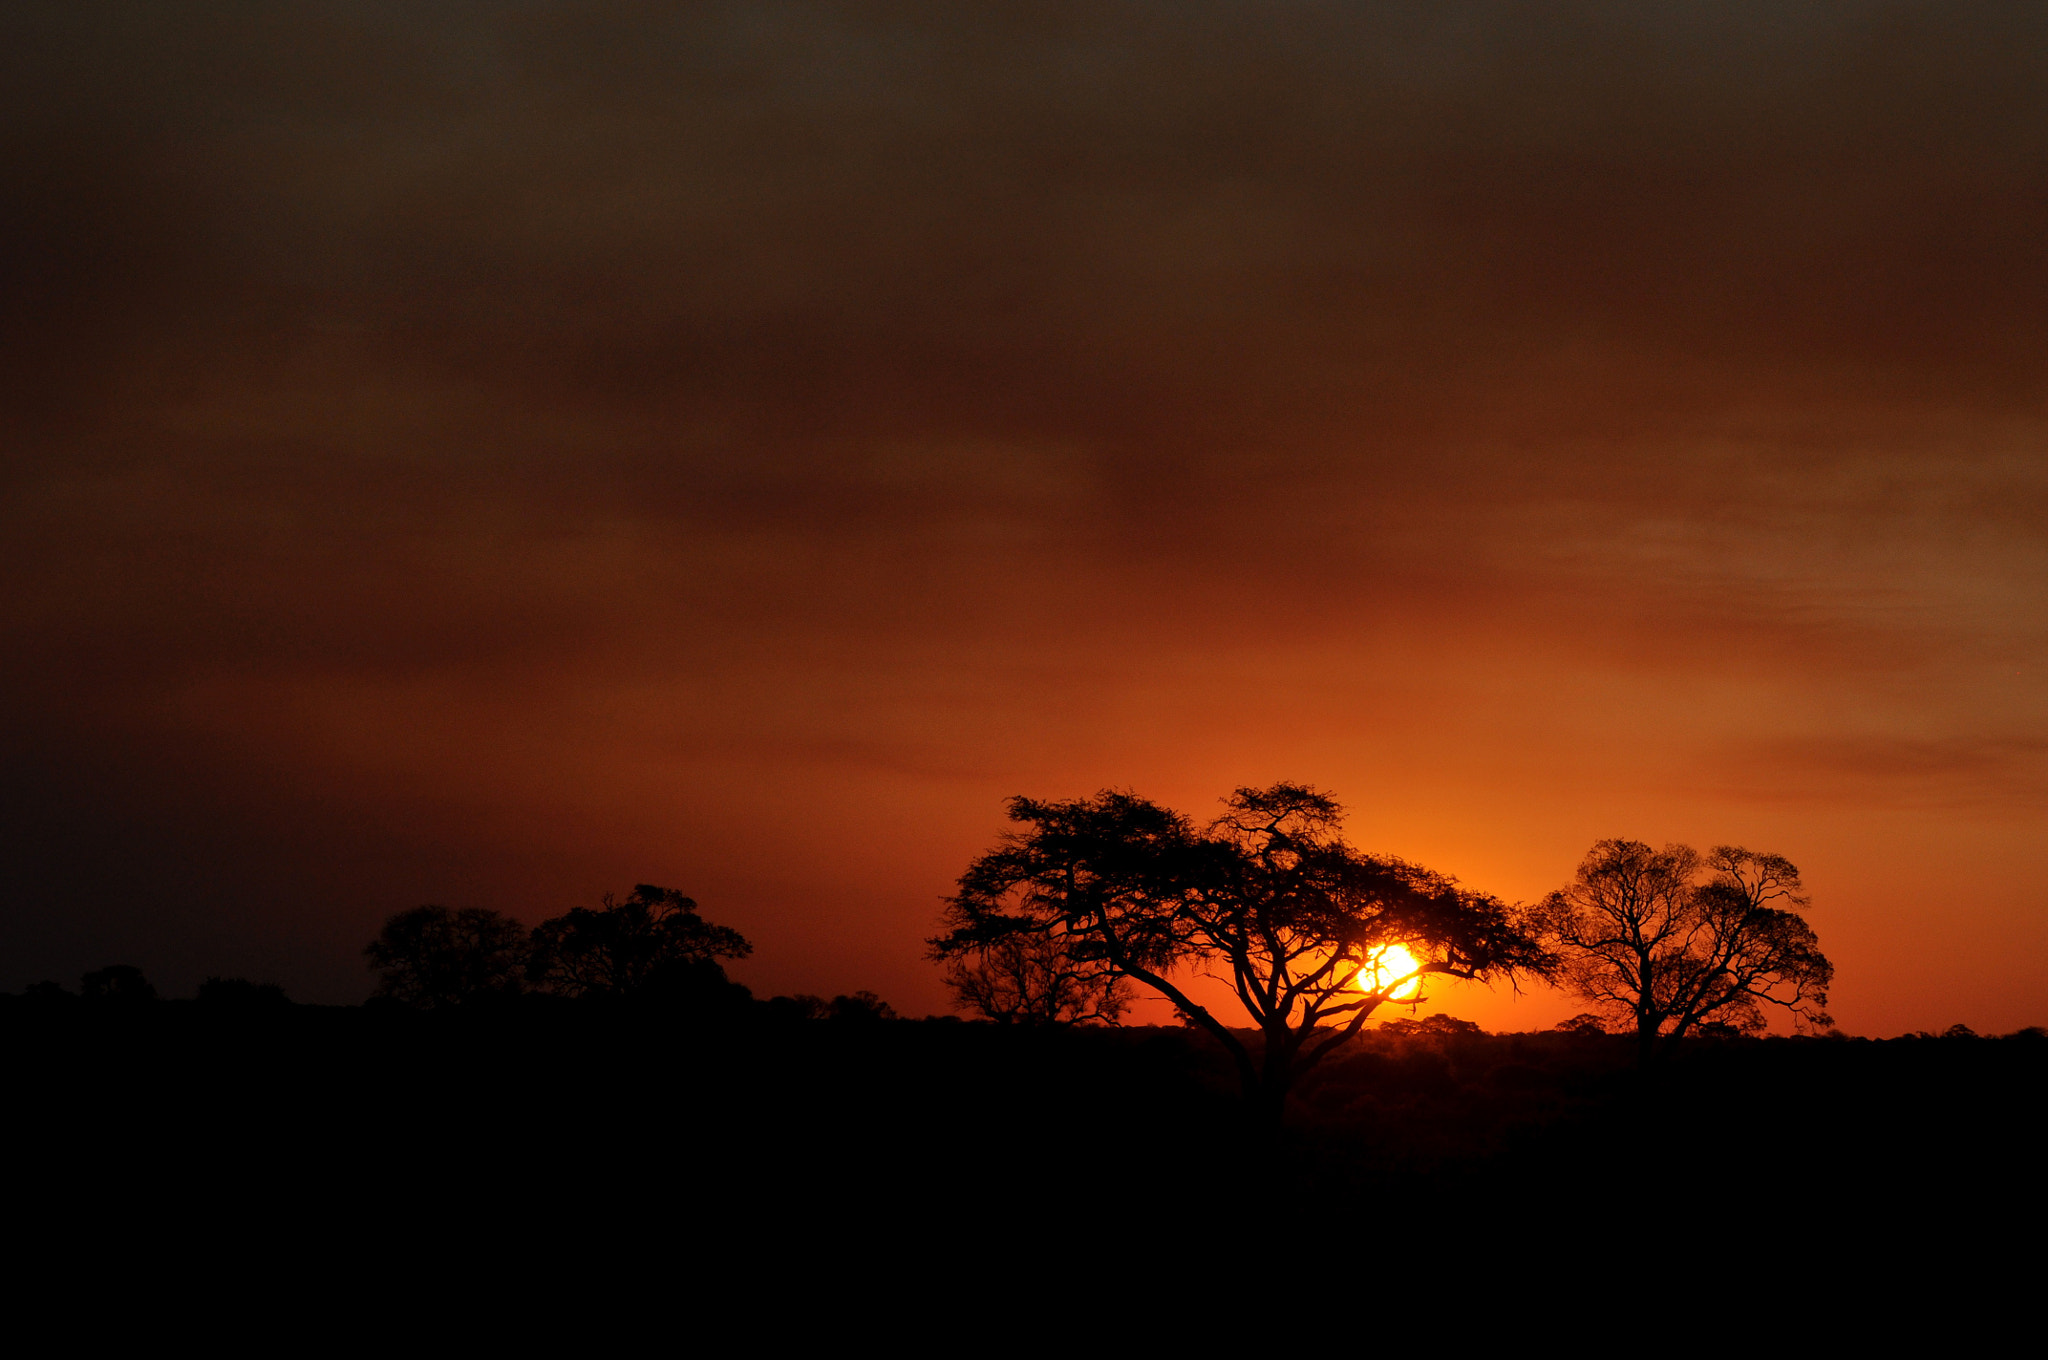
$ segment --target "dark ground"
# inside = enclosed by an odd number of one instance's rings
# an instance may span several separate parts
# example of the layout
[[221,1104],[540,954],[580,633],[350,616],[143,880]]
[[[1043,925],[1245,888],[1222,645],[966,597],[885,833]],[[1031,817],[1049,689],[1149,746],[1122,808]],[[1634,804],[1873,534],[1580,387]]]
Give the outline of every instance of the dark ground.
[[1907,1241],[2039,1220],[2048,1044],[2041,1036],[1699,1041],[1643,1075],[1626,1040],[1559,1035],[1369,1036],[1302,1086],[1277,1149],[1245,1131],[1226,1064],[1200,1034],[1174,1029],[1031,1031],[949,1021],[799,1019],[758,1005],[707,1018],[537,1001],[464,1011],[82,1001],[0,998],[16,1222],[81,1221],[161,1232],[197,1226],[255,1241],[316,1237],[456,1242],[558,1235],[654,1234],[697,1251],[778,1234],[851,1244],[884,1229],[984,1252],[1051,1238],[1221,1232],[1251,1221],[1306,1238],[1368,1226],[1390,1240],[1471,1245],[1475,1232],[1678,1255],[1747,1237],[1772,1256],[1820,1256],[1878,1238]]

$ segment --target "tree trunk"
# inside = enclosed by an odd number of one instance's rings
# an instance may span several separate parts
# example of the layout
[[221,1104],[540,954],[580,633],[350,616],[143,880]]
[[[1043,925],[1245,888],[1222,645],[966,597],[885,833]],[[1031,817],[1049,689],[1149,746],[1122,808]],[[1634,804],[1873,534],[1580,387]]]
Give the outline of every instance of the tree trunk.
[[1265,1148],[1277,1141],[1283,1128],[1288,1088],[1287,1082],[1262,1071],[1256,1081],[1245,1085],[1242,1110],[1247,1136],[1256,1147]]
[[1247,1083],[1245,1093],[1252,1125],[1263,1142],[1277,1138],[1284,1122],[1287,1099],[1294,1075],[1294,1049],[1290,1042],[1292,1034],[1268,1032],[1262,1035],[1263,1041],[1255,1083]]

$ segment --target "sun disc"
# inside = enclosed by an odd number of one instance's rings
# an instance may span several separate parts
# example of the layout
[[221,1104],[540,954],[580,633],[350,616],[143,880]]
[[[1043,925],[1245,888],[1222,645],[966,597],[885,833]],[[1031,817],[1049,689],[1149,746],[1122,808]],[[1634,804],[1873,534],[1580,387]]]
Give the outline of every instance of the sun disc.
[[1418,1000],[1423,980],[1418,977],[1409,978],[1421,965],[1405,945],[1392,944],[1378,947],[1368,952],[1367,957],[1357,976],[1357,985],[1364,991],[1377,992],[1391,984],[1397,984],[1385,993],[1386,999],[1399,1002]]

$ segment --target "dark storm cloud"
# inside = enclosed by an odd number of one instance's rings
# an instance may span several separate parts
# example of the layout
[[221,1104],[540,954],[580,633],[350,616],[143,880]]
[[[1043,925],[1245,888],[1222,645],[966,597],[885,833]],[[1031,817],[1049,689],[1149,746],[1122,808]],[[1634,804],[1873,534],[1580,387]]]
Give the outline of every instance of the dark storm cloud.
[[[800,752],[885,767],[980,770],[990,730],[1032,748],[1063,722],[1059,685],[1100,691],[1207,656],[1420,635],[1445,656],[1492,646],[1530,665],[1776,677],[1824,697],[1855,688],[1862,722],[1911,702],[1969,714],[1939,741],[2032,741],[2044,719],[2020,693],[2043,657],[2043,336],[2048,314],[2048,20],[2022,6],[1131,4],[11,5],[0,27],[0,319],[6,350],[5,626],[23,751],[102,750],[152,769],[352,761],[378,742],[454,766],[608,709],[592,695],[661,678],[686,718],[615,717],[655,751]],[[507,766],[506,788],[560,777]]]
[[[1634,7],[1024,6],[997,20],[949,6],[726,6],[138,7],[127,20],[16,17],[10,116],[25,237],[9,255],[43,285],[41,316],[112,289],[161,327],[212,323],[269,341],[318,324],[364,328],[374,358],[416,358],[640,400],[706,401],[805,423],[1002,418],[1029,425],[1159,418],[1149,403],[1203,393],[1209,409],[1318,396],[1341,405],[1431,376],[1462,390],[1557,346],[1642,347],[1658,358],[1971,365],[2030,356],[2038,338],[2044,126],[2039,21],[2009,7],[1931,16],[1917,8],[1663,9],[1653,23]],[[1208,391],[1219,367],[1260,391]]]

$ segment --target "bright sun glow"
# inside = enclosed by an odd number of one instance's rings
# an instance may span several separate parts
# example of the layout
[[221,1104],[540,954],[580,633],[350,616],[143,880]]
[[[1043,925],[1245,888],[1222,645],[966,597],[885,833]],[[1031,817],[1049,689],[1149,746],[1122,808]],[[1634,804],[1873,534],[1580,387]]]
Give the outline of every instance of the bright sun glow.
[[[1421,965],[1404,945],[1392,944],[1369,951],[1365,964],[1358,973],[1356,981],[1361,990],[1374,991],[1414,972]],[[1397,1002],[1411,1001],[1418,998],[1423,980],[1418,977],[1401,984],[1388,993],[1388,999]]]

